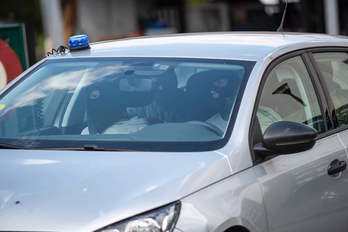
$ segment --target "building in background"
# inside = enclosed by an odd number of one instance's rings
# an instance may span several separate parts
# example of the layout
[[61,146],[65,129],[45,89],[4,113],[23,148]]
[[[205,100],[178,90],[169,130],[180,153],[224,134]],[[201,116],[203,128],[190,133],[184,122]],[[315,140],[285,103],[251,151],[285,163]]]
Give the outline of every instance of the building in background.
[[[122,38],[132,36],[182,32],[223,31],[247,31],[251,30],[274,31],[279,25],[285,2],[281,0],[190,0],[99,0],[40,0],[45,34],[47,39],[46,48],[55,47],[66,42],[68,37],[73,34],[85,33],[89,35],[91,41]],[[342,10],[337,5],[341,5],[348,10],[348,1],[344,0],[288,0],[289,4],[285,25],[285,30],[292,31],[323,33],[327,32],[333,34],[348,33],[347,27],[339,25],[341,21],[345,21],[345,14],[339,14]]]
[[[13,0],[0,3],[0,21],[25,23],[29,62],[30,66],[51,49],[67,43],[68,37],[74,34],[87,33],[92,42],[97,41],[144,35],[190,32],[221,31],[275,31],[279,25],[284,7],[284,0],[141,0],[30,0]],[[285,24],[285,30],[290,31],[338,34],[348,35],[348,0],[288,0],[289,4]]]

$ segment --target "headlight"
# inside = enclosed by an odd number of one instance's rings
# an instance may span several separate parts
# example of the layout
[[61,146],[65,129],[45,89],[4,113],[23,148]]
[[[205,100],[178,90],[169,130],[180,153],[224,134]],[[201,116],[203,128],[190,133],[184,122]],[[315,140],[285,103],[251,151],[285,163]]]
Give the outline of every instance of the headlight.
[[133,217],[106,227],[99,230],[96,232],[171,232],[173,231],[179,215],[180,209],[180,203],[176,203],[174,204],[168,205],[164,207],[156,209],[141,215]]

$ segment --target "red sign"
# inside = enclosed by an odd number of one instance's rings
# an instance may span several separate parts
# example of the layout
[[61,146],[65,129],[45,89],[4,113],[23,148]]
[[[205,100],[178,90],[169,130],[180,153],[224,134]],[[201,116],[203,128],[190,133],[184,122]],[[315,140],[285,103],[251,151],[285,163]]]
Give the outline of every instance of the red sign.
[[1,40],[0,41],[0,89],[4,87],[4,86],[23,72],[23,68],[22,67],[19,59],[17,55],[11,48],[8,44]]

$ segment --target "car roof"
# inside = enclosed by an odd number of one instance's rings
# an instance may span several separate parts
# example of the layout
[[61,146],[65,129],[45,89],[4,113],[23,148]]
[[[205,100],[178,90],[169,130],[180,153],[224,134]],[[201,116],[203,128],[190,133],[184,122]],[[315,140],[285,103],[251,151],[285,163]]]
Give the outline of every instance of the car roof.
[[179,34],[151,37],[141,37],[111,41],[100,42],[91,44],[90,49],[75,51],[59,57],[166,57],[189,58],[226,59],[251,60],[256,61],[264,58],[271,54],[282,51],[286,51],[300,49],[310,47],[333,46],[348,46],[348,41],[347,37],[322,34],[290,33],[268,32],[217,32],[215,33],[199,33]]

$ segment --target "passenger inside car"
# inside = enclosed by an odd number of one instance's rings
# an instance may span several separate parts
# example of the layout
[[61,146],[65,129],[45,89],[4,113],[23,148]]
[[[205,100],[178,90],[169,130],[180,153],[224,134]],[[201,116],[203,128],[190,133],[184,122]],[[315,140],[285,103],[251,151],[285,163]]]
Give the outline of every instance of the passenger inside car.
[[178,112],[180,112],[175,120],[180,121],[198,121],[210,123],[220,129],[226,127],[227,121],[229,116],[226,108],[232,106],[236,96],[236,89],[232,86],[239,86],[238,78],[231,78],[232,74],[231,71],[222,71],[211,70],[207,71],[202,71],[191,76],[187,83],[183,97],[188,100],[179,102],[186,102],[180,106],[179,105]]

